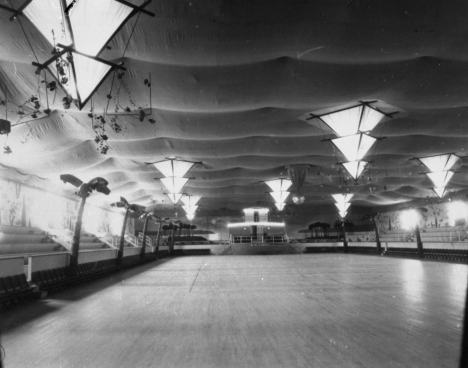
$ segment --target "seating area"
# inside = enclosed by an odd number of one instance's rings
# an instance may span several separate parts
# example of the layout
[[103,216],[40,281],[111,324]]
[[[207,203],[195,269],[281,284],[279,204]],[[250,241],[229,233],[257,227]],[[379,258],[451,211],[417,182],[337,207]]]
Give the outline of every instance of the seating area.
[[58,252],[67,250],[64,247],[50,238],[45,231],[43,231],[37,228],[14,226],[0,225],[0,256],[3,255],[37,253]]
[[27,282],[25,274],[17,274],[19,275],[8,276],[0,278],[0,308],[4,305],[9,306],[15,305],[23,302],[31,300],[33,297],[33,292],[35,288]]

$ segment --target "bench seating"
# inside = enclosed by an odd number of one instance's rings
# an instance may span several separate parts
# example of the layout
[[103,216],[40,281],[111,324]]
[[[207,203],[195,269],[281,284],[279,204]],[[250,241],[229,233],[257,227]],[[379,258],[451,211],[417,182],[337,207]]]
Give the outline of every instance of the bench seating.
[[27,282],[25,274],[18,274],[20,275],[9,276],[0,278],[0,307],[6,307],[20,303],[33,298],[34,287]]

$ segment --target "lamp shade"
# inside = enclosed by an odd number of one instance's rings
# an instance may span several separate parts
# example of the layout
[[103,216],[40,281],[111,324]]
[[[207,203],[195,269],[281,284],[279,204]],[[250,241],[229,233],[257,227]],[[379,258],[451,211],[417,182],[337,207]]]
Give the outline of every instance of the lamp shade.
[[461,158],[454,154],[441,154],[443,155],[438,155],[420,158],[417,159],[422,163],[432,172],[438,172],[450,170],[454,165],[454,164]]
[[356,161],[360,160],[365,156],[377,139],[363,133],[339,138],[331,139],[331,141],[340,151],[344,155],[348,161]]
[[360,133],[370,132],[386,115],[381,112],[365,104],[360,104],[362,105],[355,106],[320,116],[320,118],[337,136],[342,137]]
[[53,47],[60,43],[69,46],[73,43],[76,50],[91,56],[98,56],[104,48],[130,17],[137,13],[134,8],[115,0],[81,0],[77,1],[65,0],[32,0],[23,10],[23,14],[33,23],[38,30]]
[[351,203],[335,203],[335,206],[338,208],[339,212],[346,212],[349,207],[350,207]]
[[279,211],[282,211],[284,209],[285,203],[280,203],[276,202],[275,205]]
[[282,179],[271,180],[269,181],[265,181],[265,184],[267,184],[273,192],[286,191],[287,191],[292,184],[292,181],[288,179],[284,179],[280,178]]
[[175,159],[166,159],[166,160],[154,163],[152,164],[166,177],[182,177],[197,163]]
[[274,198],[275,202],[280,203],[284,203],[289,195],[289,192],[283,191],[278,191],[276,192],[270,192],[270,195]]
[[189,178],[171,177],[167,178],[164,178],[160,179],[161,181],[171,194],[172,193],[178,193],[189,180]]
[[185,205],[190,207],[191,206],[195,206],[201,198],[200,196],[185,195],[182,199],[182,201]]
[[343,166],[351,176],[354,180],[357,180],[367,166],[368,162],[361,160],[357,161],[354,161],[342,163]]
[[174,193],[165,193],[169,198],[174,205],[178,205],[177,204],[180,200],[183,195],[184,194]]
[[431,189],[436,193],[439,198],[443,198],[445,195],[447,191],[447,188],[446,187],[438,188],[436,187]]
[[355,194],[347,193],[345,194],[333,194],[332,196],[336,202],[341,204],[343,203],[347,203],[351,200],[354,195]]
[[446,186],[452,177],[454,173],[451,171],[443,171],[439,172],[434,172],[425,174],[431,179],[431,181],[434,183],[435,187],[441,188]]

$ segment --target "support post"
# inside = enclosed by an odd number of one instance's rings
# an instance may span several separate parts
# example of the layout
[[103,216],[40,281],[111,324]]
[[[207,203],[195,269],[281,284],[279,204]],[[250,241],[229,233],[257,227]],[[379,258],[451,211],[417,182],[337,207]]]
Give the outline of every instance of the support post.
[[156,255],[156,260],[158,257],[159,248],[160,244],[160,240],[162,225],[162,219],[161,221],[160,219],[158,232],[156,246],[155,251],[154,251]]
[[424,258],[423,245],[422,241],[421,240],[419,225],[417,224],[415,225],[415,229],[417,244],[418,254],[419,258]]
[[173,225],[171,238],[170,251],[169,249],[170,256],[173,256],[174,250],[174,246],[175,240],[174,242],[175,232],[175,225]]
[[376,219],[375,220],[375,216],[372,216],[376,238],[376,243],[377,249],[379,256],[382,252],[381,245],[379,234],[379,232]]
[[143,259],[145,255],[146,237],[148,221],[149,221],[149,216],[146,216],[145,223],[144,221],[143,234],[143,241],[141,250],[140,255],[140,259]]
[[122,264],[123,257],[124,243],[124,239],[126,227],[127,220],[129,212],[129,208],[126,208],[125,217],[124,215],[124,220],[121,232],[120,242],[119,247],[117,260],[117,264],[120,265]]
[[345,224],[343,220],[342,224],[343,232],[343,243],[344,253],[348,253],[348,245],[346,235]]
[[80,238],[82,223],[82,218],[86,201],[86,195],[84,195],[81,200],[80,206],[78,210],[75,226],[72,245],[70,258],[69,269],[72,276],[76,275],[78,270],[78,264],[79,248]]

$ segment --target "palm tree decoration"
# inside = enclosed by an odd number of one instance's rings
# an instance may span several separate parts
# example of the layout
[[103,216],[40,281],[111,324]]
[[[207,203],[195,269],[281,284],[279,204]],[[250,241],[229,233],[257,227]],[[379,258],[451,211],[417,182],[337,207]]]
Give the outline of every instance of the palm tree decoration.
[[118,253],[117,264],[119,265],[122,263],[124,243],[124,239],[126,226],[128,217],[131,212],[135,216],[141,215],[145,210],[146,207],[136,204],[130,204],[124,197],[120,197],[120,201],[111,204],[112,207],[125,208],[125,213],[124,220],[121,232],[121,236],[120,241]]
[[60,175],[60,179],[65,183],[69,183],[80,189],[75,194],[81,198],[81,202],[78,211],[75,226],[72,244],[69,267],[71,275],[76,275],[77,271],[79,250],[80,237],[82,222],[82,218],[86,200],[92,192],[94,190],[107,195],[111,192],[108,187],[108,182],[104,179],[100,177],[95,178],[86,183],[74,176],[69,174]]

